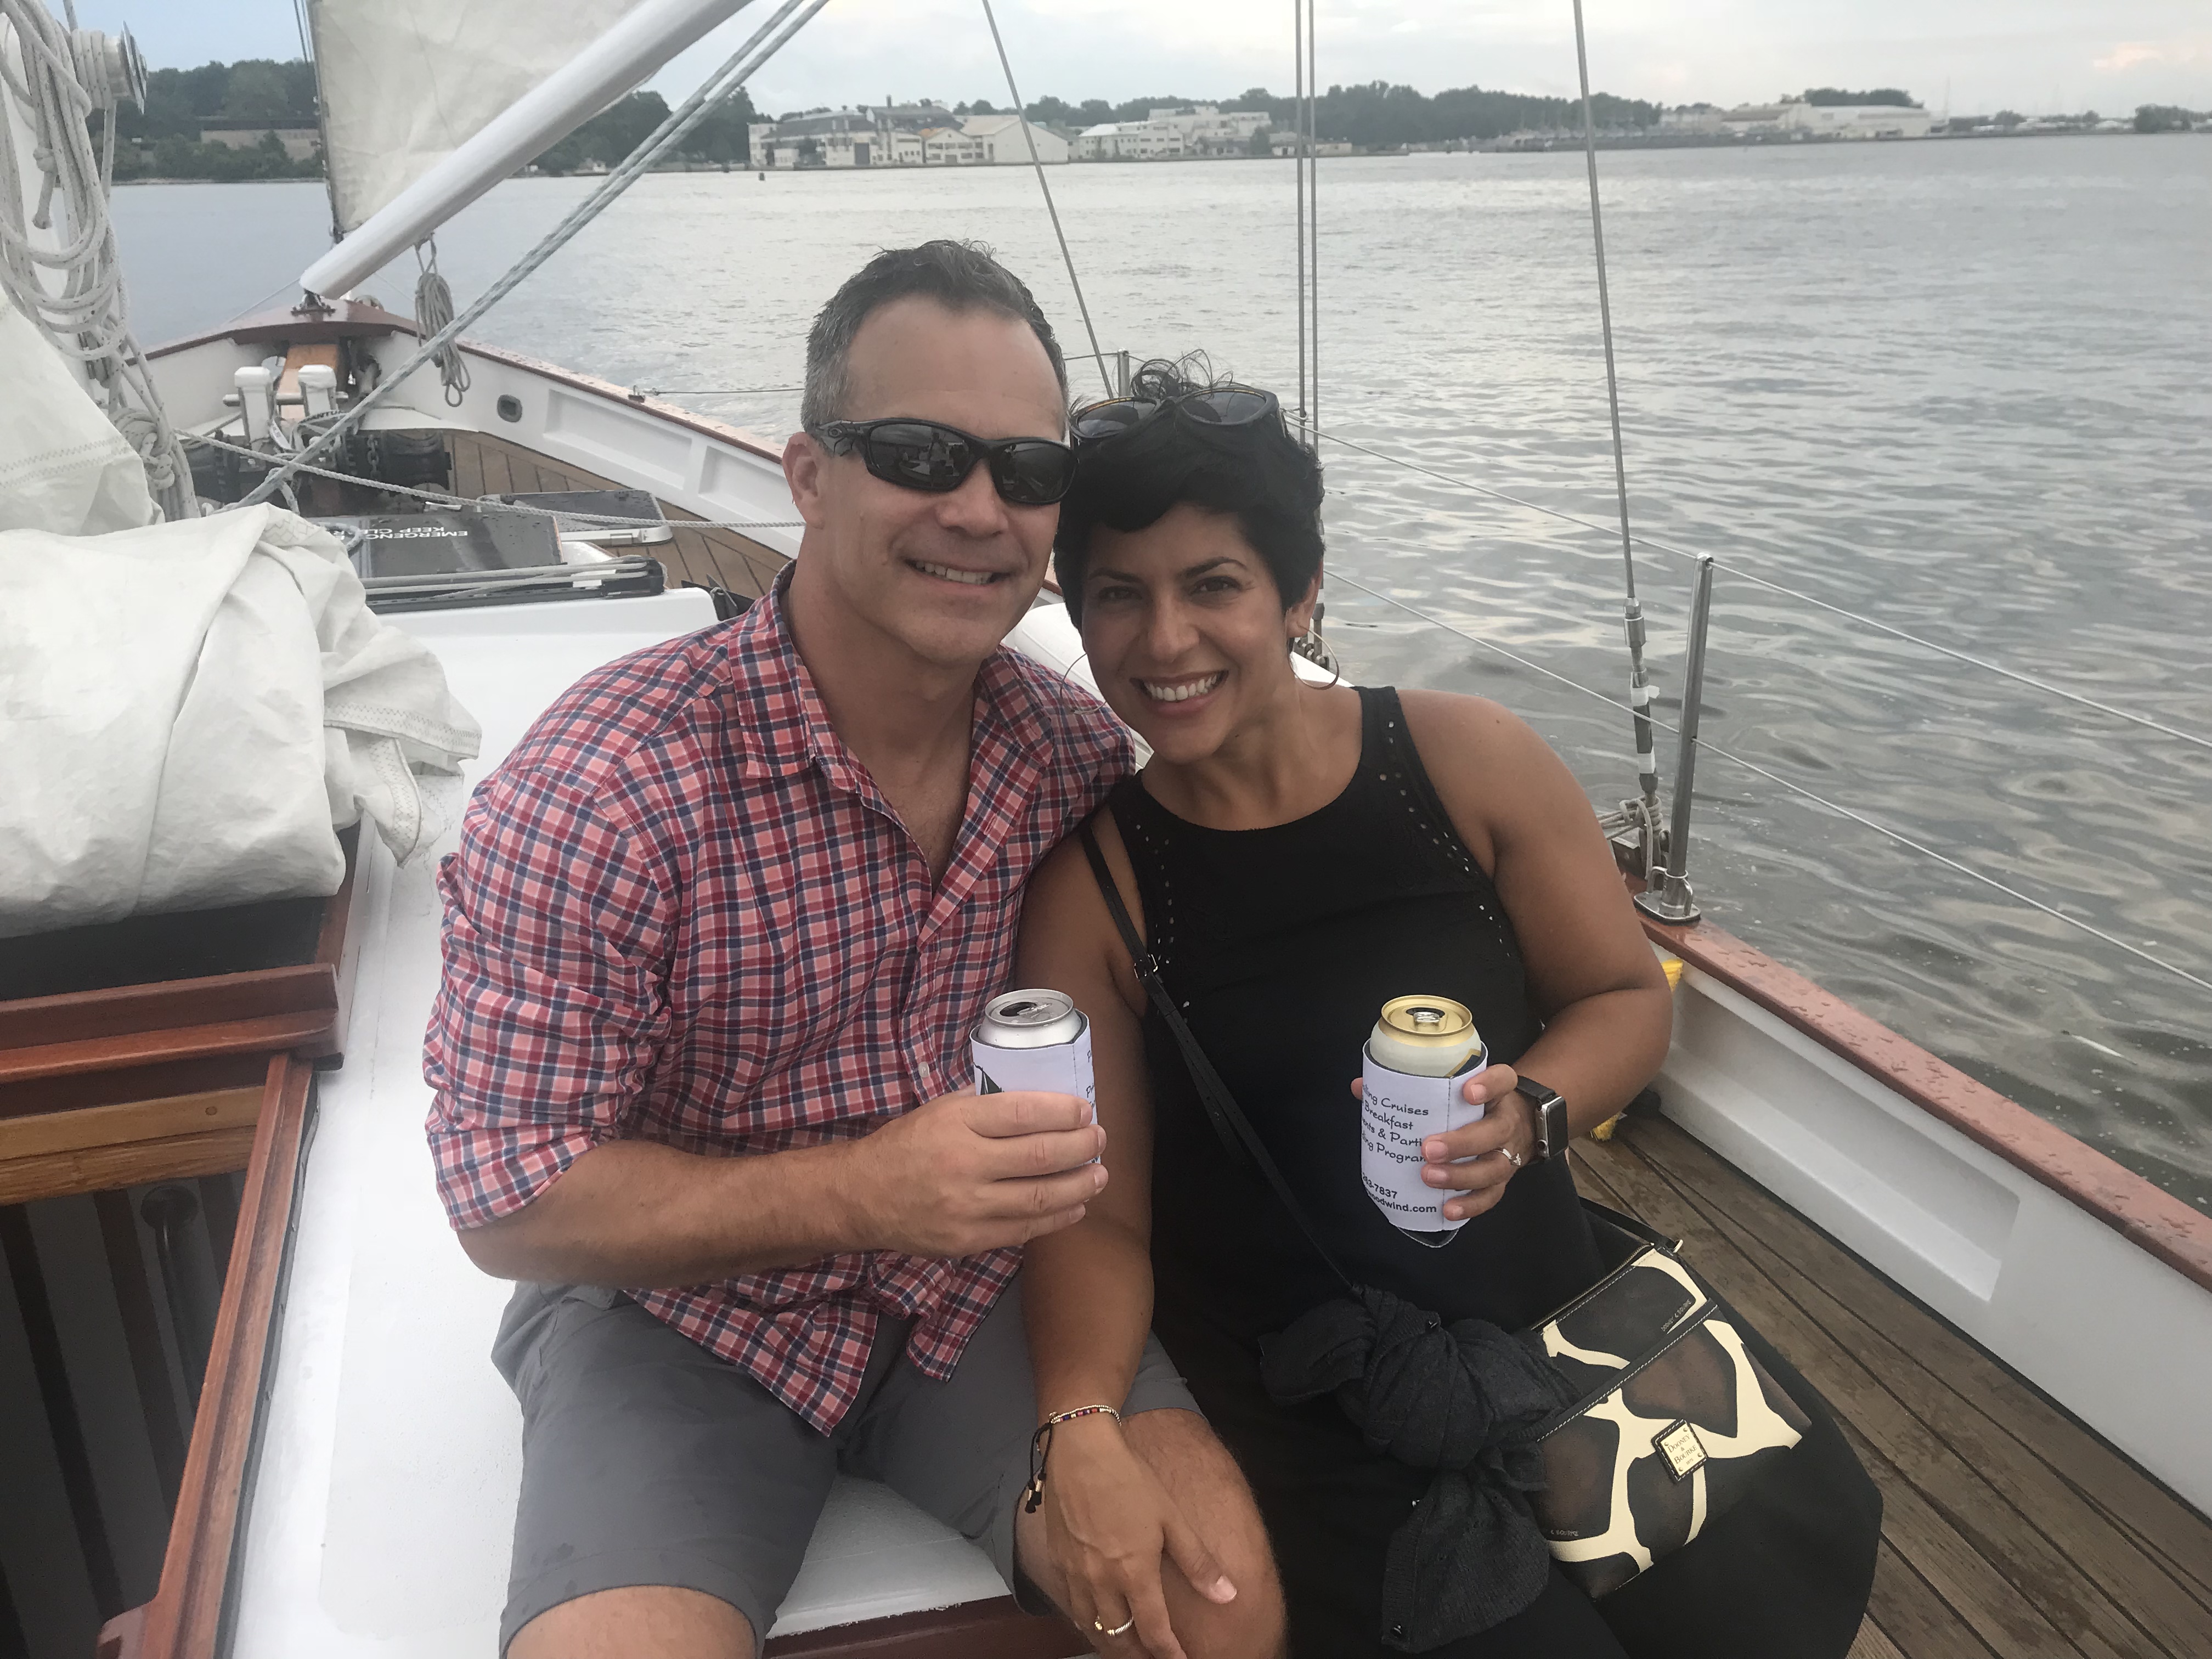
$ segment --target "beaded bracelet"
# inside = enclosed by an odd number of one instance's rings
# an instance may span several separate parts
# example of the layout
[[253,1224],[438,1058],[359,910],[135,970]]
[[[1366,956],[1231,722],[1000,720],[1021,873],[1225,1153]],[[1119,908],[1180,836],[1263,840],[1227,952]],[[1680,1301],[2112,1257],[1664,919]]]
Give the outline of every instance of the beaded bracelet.
[[1041,1505],[1043,1491],[1046,1463],[1054,1428],[1059,1425],[1085,1417],[1102,1414],[1111,1417],[1118,1425],[1121,1420],[1121,1413],[1109,1405],[1092,1405],[1051,1414],[1033,1432],[1030,1451],[1030,1478],[1025,1491],[1024,1511],[1034,1513]]

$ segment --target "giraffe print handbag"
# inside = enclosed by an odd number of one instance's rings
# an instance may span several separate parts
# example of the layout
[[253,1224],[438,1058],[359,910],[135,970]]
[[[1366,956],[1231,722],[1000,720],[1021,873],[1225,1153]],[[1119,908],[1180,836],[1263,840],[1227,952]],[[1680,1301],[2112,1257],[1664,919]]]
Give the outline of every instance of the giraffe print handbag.
[[1602,1248],[1613,1233],[1632,1251],[1612,1273],[1529,1331],[1577,1399],[1536,1431],[1547,1486],[1531,1497],[1535,1519],[1561,1569],[1594,1600],[1618,1589],[1691,1540],[1737,1501],[1810,1425],[1808,1417],[1745,1346],[1737,1318],[1670,1248],[1628,1218],[1584,1200]]

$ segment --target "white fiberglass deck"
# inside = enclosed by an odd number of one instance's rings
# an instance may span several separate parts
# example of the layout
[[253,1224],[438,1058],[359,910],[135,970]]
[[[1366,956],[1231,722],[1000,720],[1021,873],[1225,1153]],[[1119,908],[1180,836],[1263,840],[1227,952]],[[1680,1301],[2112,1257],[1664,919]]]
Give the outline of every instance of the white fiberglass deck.
[[[455,1243],[439,1205],[422,1127],[429,1097],[419,1074],[422,1034],[440,968],[434,854],[400,872],[379,846],[364,866],[370,886],[356,934],[361,954],[344,1067],[320,1079],[317,1123],[303,1177],[295,1258],[277,1326],[264,1433],[250,1484],[232,1652],[240,1659],[480,1658],[495,1651],[520,1467],[518,1407],[487,1354],[509,1286],[479,1273]],[[402,623],[441,653],[458,697],[483,721],[486,749],[465,781],[471,787],[504,756],[543,707],[586,671],[624,653],[715,621],[705,593],[678,591],[657,598],[415,615]],[[981,1552],[881,1488],[842,1482],[777,1630],[802,1630],[1006,1594],[1002,1581]]]

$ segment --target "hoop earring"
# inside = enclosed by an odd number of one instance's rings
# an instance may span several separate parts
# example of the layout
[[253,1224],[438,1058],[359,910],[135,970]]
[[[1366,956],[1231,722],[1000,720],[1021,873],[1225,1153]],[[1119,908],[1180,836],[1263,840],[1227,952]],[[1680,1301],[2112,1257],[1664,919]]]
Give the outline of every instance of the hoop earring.
[[[1333,677],[1327,685],[1317,689],[1333,689],[1343,682],[1341,660],[1328,647],[1310,620],[1307,629],[1303,634],[1290,635],[1287,641],[1288,655],[1303,657],[1319,665],[1314,653],[1316,648],[1332,669]],[[1299,649],[1302,645],[1314,648],[1303,651]]]

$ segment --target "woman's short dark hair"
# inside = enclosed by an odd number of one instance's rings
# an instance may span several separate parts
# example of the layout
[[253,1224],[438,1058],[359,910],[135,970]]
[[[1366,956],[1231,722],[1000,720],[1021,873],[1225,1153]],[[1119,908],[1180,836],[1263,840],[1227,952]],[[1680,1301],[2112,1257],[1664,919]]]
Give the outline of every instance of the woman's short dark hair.
[[[1073,620],[1080,624],[1091,538],[1099,526],[1126,532],[1145,529],[1182,502],[1234,516],[1245,539],[1267,565],[1285,609],[1301,597],[1323,561],[1322,468],[1276,416],[1235,427],[1212,427],[1174,413],[1162,413],[1139,428],[1104,441],[1079,444],[1074,484],[1062,504],[1054,546],[1057,573]],[[1213,380],[1202,356],[1147,362],[1132,380],[1132,396],[1164,402],[1228,382]]]

